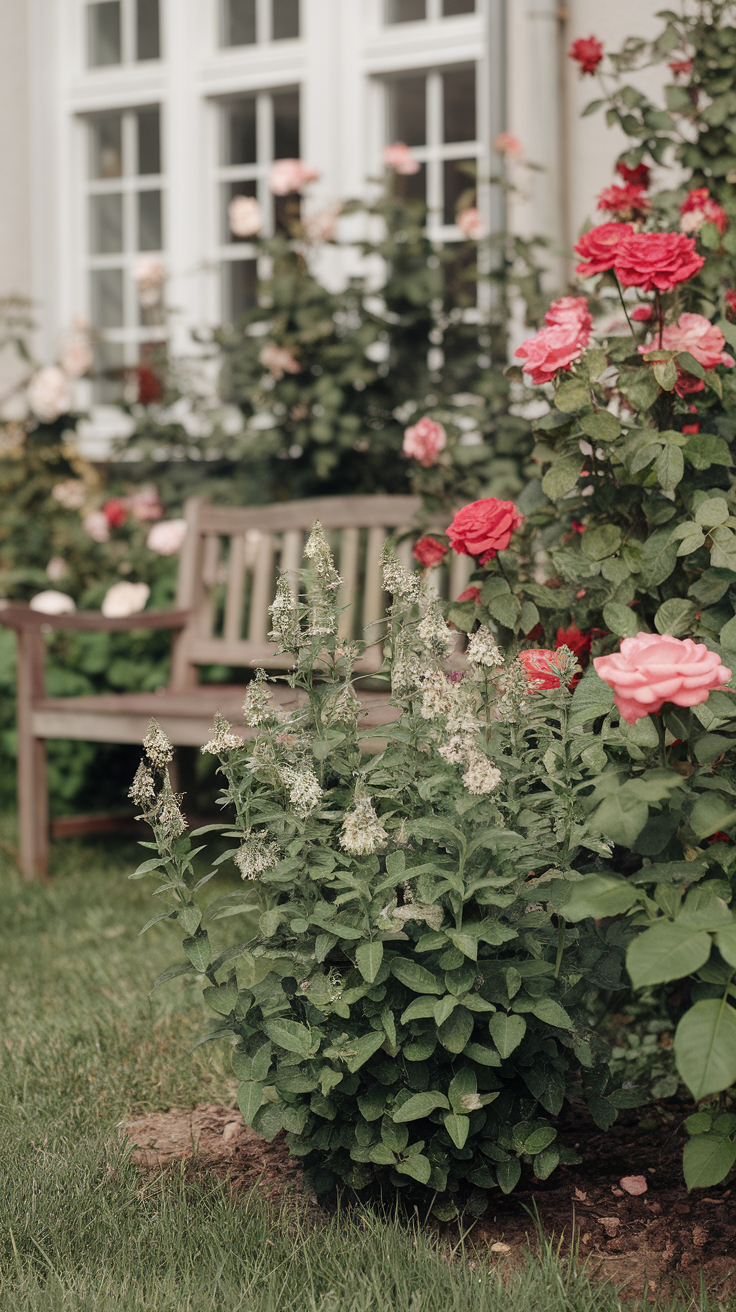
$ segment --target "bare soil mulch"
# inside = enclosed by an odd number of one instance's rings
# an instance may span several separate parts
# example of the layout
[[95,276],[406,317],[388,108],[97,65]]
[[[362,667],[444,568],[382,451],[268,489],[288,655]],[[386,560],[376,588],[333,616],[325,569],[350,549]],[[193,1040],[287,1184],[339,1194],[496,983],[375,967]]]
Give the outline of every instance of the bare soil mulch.
[[[538,1214],[545,1233],[559,1239],[564,1253],[574,1244],[593,1277],[609,1280],[628,1298],[700,1289],[701,1272],[707,1289],[722,1297],[736,1295],[736,1192],[729,1183],[688,1194],[682,1176],[683,1114],[664,1107],[646,1113],[624,1112],[610,1130],[602,1132],[592,1122],[583,1104],[569,1107],[560,1122],[560,1140],[576,1147],[583,1158],[581,1165],[558,1168],[548,1181],[524,1180],[511,1196],[490,1192],[488,1210],[474,1226],[465,1247],[493,1253],[495,1259],[510,1266],[521,1260],[527,1243],[536,1243],[534,1213]],[[184,1161],[199,1175],[215,1174],[239,1192],[256,1187],[267,1200],[291,1196],[301,1202],[316,1221],[322,1215],[297,1159],[290,1158],[282,1134],[269,1144],[245,1125],[237,1109],[207,1104],[188,1111],[174,1109],[138,1118],[120,1126],[131,1145],[133,1164],[148,1173]],[[633,1196],[621,1188],[622,1177],[644,1176],[647,1191]]]

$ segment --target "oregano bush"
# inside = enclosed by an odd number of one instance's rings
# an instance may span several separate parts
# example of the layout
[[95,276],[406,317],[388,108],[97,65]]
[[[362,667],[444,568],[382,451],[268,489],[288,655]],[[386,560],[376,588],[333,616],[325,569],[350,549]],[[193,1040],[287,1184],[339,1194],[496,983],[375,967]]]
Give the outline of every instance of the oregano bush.
[[[201,977],[206,1001],[215,1013],[207,1036],[231,1043],[241,1111],[247,1123],[269,1139],[283,1129],[291,1152],[303,1158],[319,1191],[342,1182],[356,1190],[387,1188],[424,1192],[439,1217],[452,1217],[459,1205],[482,1211],[486,1189],[513,1190],[526,1163],[540,1180],[576,1153],[558,1140],[555,1122],[567,1095],[583,1095],[598,1125],[609,1126],[619,1108],[647,1100],[647,1090],[613,1088],[604,1046],[590,1030],[590,1005],[601,987],[618,987],[629,930],[569,924],[559,911],[586,871],[605,869],[612,846],[591,823],[584,793],[601,766],[598,737],[584,730],[567,687],[578,667],[573,653],[563,649],[545,674],[504,658],[486,626],[471,635],[463,668],[427,575],[410,574],[388,553],[384,581],[394,598],[385,642],[394,721],[372,730],[363,729],[351,673],[361,648],[338,638],[337,576],[323,532],[316,525],[306,549],[309,565],[296,600],[282,577],[272,611],[275,640],[292,658],[293,709],[276,711],[263,672],[248,688],[243,714],[254,734],[244,742],[219,716],[205,750],[219,757],[229,822],[188,834],[166,772],[172,749],[155,723],[131,794],[154,830],[153,854],[132,877],[154,876],[164,908],[151,922],[171,919],[184,934],[185,960],[165,971],[156,984],[183,973]],[[214,865],[233,860],[245,883],[244,890],[209,899],[208,875],[198,881],[191,863],[209,829],[235,841]],[[217,921],[243,912],[258,929],[237,946],[217,947]]]

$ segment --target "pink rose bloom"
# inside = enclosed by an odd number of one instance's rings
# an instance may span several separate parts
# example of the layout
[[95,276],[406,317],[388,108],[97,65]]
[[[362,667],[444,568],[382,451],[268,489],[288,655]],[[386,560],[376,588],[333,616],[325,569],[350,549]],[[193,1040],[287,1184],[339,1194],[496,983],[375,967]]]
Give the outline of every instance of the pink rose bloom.
[[493,148],[498,154],[507,156],[513,158],[518,158],[521,156],[523,149],[521,142],[513,135],[507,132],[502,132],[495,137],[493,144]]
[[230,202],[228,208],[228,222],[230,231],[237,237],[245,239],[255,236],[261,229],[263,222],[260,207],[256,198],[244,195],[236,195]]
[[64,373],[71,377],[77,378],[81,377],[91,369],[94,362],[93,350],[85,336],[73,336],[65,344],[61,352],[60,364]]
[[317,170],[297,159],[279,159],[274,162],[271,168],[269,181],[271,190],[275,195],[282,196],[300,192],[305,185],[318,180],[320,175]]
[[159,522],[153,525],[148,535],[146,544],[149,549],[162,556],[169,556],[177,554],[183,544],[186,533],[186,522],[183,518]]
[[646,322],[652,317],[653,311],[653,306],[650,304],[641,304],[631,311],[630,318],[635,321],[642,322]]
[[67,414],[71,411],[73,402],[68,380],[62,369],[56,366],[41,368],[33,377],[28,388],[28,403],[35,416],[42,422],[53,423],[63,414]]
[[728,216],[722,206],[710,196],[707,188],[698,188],[690,191],[686,199],[680,206],[681,217],[680,226],[682,232],[687,233],[698,232],[705,222],[713,222],[723,236],[729,224]]
[[137,286],[140,305],[145,308],[152,308],[159,304],[165,279],[165,271],[164,266],[160,258],[153,255],[143,254],[137,256],[133,265],[132,276]]
[[163,510],[159,501],[158,492],[156,487],[141,487],[127,500],[132,517],[139,522],[148,522],[155,521],[161,518]]
[[[721,364],[731,367],[735,364],[733,357],[724,351],[725,339],[719,328],[700,314],[684,312],[676,323],[664,327],[662,338],[662,350],[688,351],[705,369],[712,369]],[[638,347],[639,354],[647,354],[659,348],[657,343]]]
[[97,510],[91,512],[84,517],[83,522],[83,526],[86,531],[93,540],[99,543],[104,543],[108,541],[110,536],[110,526],[108,522],[108,518],[102,510]]
[[259,354],[259,361],[271,374],[277,381],[284,377],[284,373],[295,374],[301,372],[301,365],[287,348],[283,348],[272,342],[267,342]]
[[393,168],[397,174],[406,176],[418,173],[421,166],[414,156],[410,148],[404,143],[400,141],[387,146],[384,151],[384,164],[389,168]]
[[586,297],[565,296],[552,303],[545,315],[545,323],[549,326],[577,326],[585,346],[588,342],[593,323],[593,317],[588,308],[588,301]]
[[465,237],[471,240],[478,240],[482,237],[484,232],[483,225],[480,213],[477,207],[471,207],[460,212],[457,216],[456,222],[458,227]]
[[683,640],[667,635],[640,633],[622,641],[619,653],[595,658],[593,664],[597,673],[614,691],[614,699],[623,719],[631,724],[651,713],[657,713],[666,701],[685,708],[706,702],[710,692],[730,680],[731,671],[724,667],[718,655],[690,638]]
[[446,446],[447,440],[445,429],[440,423],[436,422],[425,416],[412,426],[405,430],[402,448],[402,452],[405,456],[415,458],[423,467],[428,468],[436,464],[440,453]]
[[527,360],[522,369],[530,375],[533,384],[539,385],[552,381],[561,369],[568,369],[573,361],[578,359],[587,342],[587,336],[578,322],[569,323],[547,327],[538,332],[535,336],[527,340],[516,350],[515,356]]

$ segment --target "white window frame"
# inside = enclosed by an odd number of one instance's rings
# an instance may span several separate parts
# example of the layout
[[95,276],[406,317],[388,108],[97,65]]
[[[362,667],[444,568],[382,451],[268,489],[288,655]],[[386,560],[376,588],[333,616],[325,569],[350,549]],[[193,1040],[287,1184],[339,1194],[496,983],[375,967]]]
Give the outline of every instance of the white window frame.
[[475,0],[475,9],[469,13],[445,16],[442,12],[442,0],[425,0],[426,10],[425,19],[390,22],[386,16],[388,9],[388,0],[382,0],[384,8],[383,19],[383,25],[388,29],[408,27],[413,24],[420,24],[453,21],[466,18],[474,19],[479,11],[479,0]]
[[136,0],[119,0],[121,7],[121,60],[116,64],[94,65],[89,62],[89,42],[88,11],[98,0],[82,0],[81,10],[82,34],[82,64],[85,71],[93,75],[109,74],[116,69],[154,65],[158,64],[164,60],[164,8],[165,0],[159,0],[159,55],[157,59],[138,60],[136,52],[137,41],[136,20]]
[[215,14],[217,27],[216,46],[223,51],[241,51],[272,44],[279,46],[296,42],[301,42],[304,38],[304,7],[303,0],[299,0],[299,36],[291,38],[280,38],[275,42],[272,33],[273,0],[255,0],[256,38],[254,42],[244,46],[226,44],[223,39],[225,20],[225,7],[228,0],[217,0]]
[[[166,109],[164,104],[155,102],[95,112],[83,117],[84,134],[82,197],[83,212],[83,275],[85,287],[84,301],[94,335],[101,342],[122,345],[123,368],[135,367],[139,363],[141,346],[145,343],[165,341],[168,334],[165,321],[164,288],[161,295],[161,323],[141,323],[139,294],[133,275],[133,268],[139,253],[159,258],[166,267],[167,221],[164,118]],[[95,120],[120,114],[122,122],[122,177],[93,179],[89,176],[90,138]],[[91,253],[91,197],[108,194],[122,194],[123,224],[123,249],[120,253],[96,254]],[[92,272],[107,269],[123,269],[123,326],[115,328],[98,327],[92,319]],[[137,162],[136,119],[137,112],[154,108],[159,110],[161,170],[158,174],[132,173],[128,167],[131,161]],[[161,195],[162,246],[160,250],[140,252],[137,247],[138,230],[137,197],[143,191],[159,191]]]

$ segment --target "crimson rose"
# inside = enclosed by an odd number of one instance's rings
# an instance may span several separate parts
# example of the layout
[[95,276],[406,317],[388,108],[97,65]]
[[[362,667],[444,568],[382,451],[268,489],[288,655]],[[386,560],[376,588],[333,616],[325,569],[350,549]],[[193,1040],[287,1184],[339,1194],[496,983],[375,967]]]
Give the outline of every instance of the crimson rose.
[[619,244],[626,237],[634,234],[631,224],[611,222],[596,226],[581,237],[574,249],[587,263],[577,265],[576,272],[583,277],[587,277],[610,270],[614,265]]
[[623,285],[640,287],[645,291],[657,290],[661,292],[671,291],[676,285],[693,277],[703,266],[705,258],[696,254],[694,238],[689,238],[681,233],[656,233],[633,233],[623,238],[617,246],[614,266],[616,275]]
[[490,497],[470,503],[457,512],[447,532],[452,548],[459,554],[466,554],[477,558],[480,564],[484,564],[508,547],[513,532],[524,520],[513,502]]
[[416,542],[412,554],[423,568],[431,568],[440,562],[448,551],[447,547],[432,537],[426,536]]
[[572,43],[568,56],[580,64],[581,74],[594,74],[603,57],[603,45],[594,35],[587,38],[579,38]]

